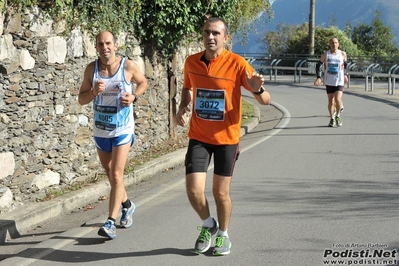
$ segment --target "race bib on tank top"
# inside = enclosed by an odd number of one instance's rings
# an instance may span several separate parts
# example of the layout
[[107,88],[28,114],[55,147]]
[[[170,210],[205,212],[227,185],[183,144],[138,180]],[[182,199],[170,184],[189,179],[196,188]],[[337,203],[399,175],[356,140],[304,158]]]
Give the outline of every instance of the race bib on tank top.
[[94,105],[94,116],[95,124],[96,128],[103,130],[110,131],[114,130],[118,126],[123,126],[123,121],[118,121],[119,119],[118,114],[121,110],[121,101],[122,87],[122,83],[113,81],[111,84],[106,84],[107,90],[100,94],[98,99]]

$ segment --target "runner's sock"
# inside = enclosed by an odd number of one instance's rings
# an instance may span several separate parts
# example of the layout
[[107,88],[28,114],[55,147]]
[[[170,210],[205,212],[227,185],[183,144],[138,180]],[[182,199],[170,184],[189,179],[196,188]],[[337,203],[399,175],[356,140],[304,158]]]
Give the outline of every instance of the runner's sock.
[[209,216],[207,219],[203,220],[203,226],[209,228],[213,228],[215,224],[214,225],[214,220],[212,216]]
[[116,221],[116,219],[109,217],[108,216],[107,220],[111,221],[114,225]]
[[219,229],[217,235],[218,236],[223,236],[228,238],[228,234],[227,230],[225,231],[223,231]]
[[122,207],[127,209],[131,207],[131,202],[128,198],[126,201],[122,203]]

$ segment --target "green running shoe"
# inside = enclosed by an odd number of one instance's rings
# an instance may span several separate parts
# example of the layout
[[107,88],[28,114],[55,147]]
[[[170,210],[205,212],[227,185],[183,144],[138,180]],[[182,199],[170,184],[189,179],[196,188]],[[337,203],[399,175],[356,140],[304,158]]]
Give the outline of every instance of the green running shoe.
[[230,239],[224,236],[217,236],[215,246],[213,250],[213,255],[217,256],[221,256],[229,254],[232,245]]
[[337,127],[338,126],[342,126],[342,122],[340,118],[340,117],[337,116],[335,119]]
[[204,253],[209,250],[209,249],[211,245],[211,241],[212,235],[216,234],[218,230],[218,224],[214,219],[214,227],[210,228],[204,227],[198,227],[199,231],[200,229],[200,234],[195,244],[194,253],[200,254]]

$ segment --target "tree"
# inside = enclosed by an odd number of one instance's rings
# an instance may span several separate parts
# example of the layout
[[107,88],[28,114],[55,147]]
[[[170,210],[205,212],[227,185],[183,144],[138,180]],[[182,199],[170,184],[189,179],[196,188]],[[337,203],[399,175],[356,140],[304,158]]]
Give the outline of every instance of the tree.
[[351,38],[351,34],[352,28],[351,22],[348,20],[347,22],[346,20],[344,32],[347,37],[350,38]]
[[370,25],[362,23],[354,27],[352,33],[352,39],[353,43],[357,45],[362,52],[366,55],[377,56],[390,56],[398,50],[394,41],[394,36],[389,26],[384,25],[381,19],[381,13],[376,9],[375,15]]
[[273,54],[279,54],[286,53],[288,49],[288,44],[290,36],[292,36],[294,32],[298,30],[300,27],[300,25],[292,25],[278,24],[277,27],[276,31],[271,31],[267,32],[265,37],[263,39],[267,44],[268,49],[268,53]]
[[321,54],[325,52],[325,51],[329,49],[329,42],[331,38],[337,38],[340,44],[339,48],[347,53],[349,58],[352,57],[358,56],[360,53],[358,48],[345,33],[338,28],[334,26],[326,28],[320,27],[316,28],[316,36],[315,51],[317,54]]
[[314,53],[314,46],[315,28],[315,4],[316,0],[310,0],[310,6],[309,25],[309,54],[313,55]]
[[353,29],[351,36],[352,42],[357,45],[360,50],[366,55],[372,54],[371,53],[371,49],[373,41],[373,31],[371,26],[364,23],[361,23],[356,26]]
[[381,19],[381,14],[377,9],[375,12],[375,16],[371,23],[373,30],[374,35],[373,38],[373,47],[372,45],[373,50],[372,52],[374,56],[385,56],[390,55],[396,50],[396,46],[393,40],[394,36],[392,32],[390,27],[385,25],[384,24]]
[[[269,53],[273,54],[277,53],[298,54],[308,54],[308,27],[307,23],[300,25],[278,25],[276,32],[268,32],[265,39],[269,48]],[[315,32],[315,45],[314,49],[315,53],[319,55],[325,52],[329,47],[329,40],[334,37],[339,40],[341,49],[345,50],[350,56],[356,56],[360,53],[357,48],[347,36],[344,32],[335,27],[316,27]]]
[[[232,21],[230,24],[231,32],[234,33],[240,32],[244,35],[246,35],[248,29],[252,29],[256,21],[260,19],[266,18],[266,23],[272,16],[272,11],[271,6],[269,0],[242,0],[237,2],[236,6],[231,14],[232,16]],[[267,16],[263,16],[264,13]]]
[[336,26],[336,20],[337,22],[336,15],[333,13],[332,13],[329,18],[329,27]]

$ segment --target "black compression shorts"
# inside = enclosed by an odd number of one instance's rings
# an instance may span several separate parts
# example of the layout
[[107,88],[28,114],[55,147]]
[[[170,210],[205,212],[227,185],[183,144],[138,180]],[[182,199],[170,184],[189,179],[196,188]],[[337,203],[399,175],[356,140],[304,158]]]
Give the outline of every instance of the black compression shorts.
[[329,94],[334,93],[338,91],[342,91],[344,90],[344,86],[332,86],[326,85],[326,90],[327,94]]
[[232,176],[234,169],[235,163],[239,156],[239,144],[231,145],[214,145],[208,144],[195,140],[190,139],[185,159],[186,175],[189,174],[199,172],[207,172],[210,162],[213,153],[214,159],[214,174],[225,176]]

